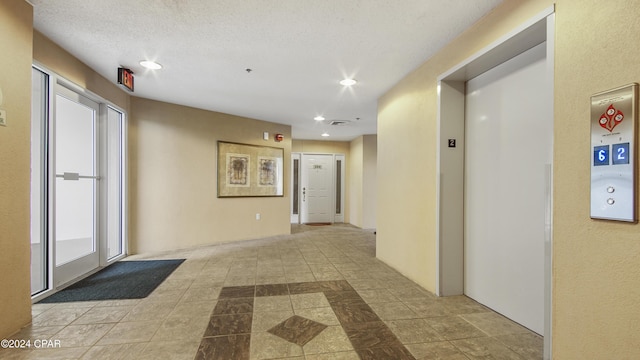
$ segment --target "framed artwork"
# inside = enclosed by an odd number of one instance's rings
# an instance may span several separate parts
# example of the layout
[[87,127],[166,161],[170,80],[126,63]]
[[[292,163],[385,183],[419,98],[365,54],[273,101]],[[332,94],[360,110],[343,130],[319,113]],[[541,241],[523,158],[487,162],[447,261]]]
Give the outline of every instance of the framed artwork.
[[248,197],[283,196],[283,165],[284,149],[279,148],[218,141],[217,169],[218,197]]

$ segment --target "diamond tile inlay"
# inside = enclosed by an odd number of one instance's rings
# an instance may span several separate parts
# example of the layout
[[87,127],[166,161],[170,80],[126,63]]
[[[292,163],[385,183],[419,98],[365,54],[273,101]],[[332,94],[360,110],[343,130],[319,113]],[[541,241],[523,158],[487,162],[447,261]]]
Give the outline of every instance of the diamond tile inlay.
[[322,332],[328,326],[297,315],[295,315],[268,330],[268,332],[288,341],[298,345],[303,346]]

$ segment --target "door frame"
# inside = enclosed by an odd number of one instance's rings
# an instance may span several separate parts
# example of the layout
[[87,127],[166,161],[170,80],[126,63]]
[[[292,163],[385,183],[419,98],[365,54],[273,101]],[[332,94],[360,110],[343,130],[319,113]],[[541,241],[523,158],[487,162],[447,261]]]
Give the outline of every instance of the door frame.
[[[128,231],[128,182],[127,159],[128,140],[127,127],[127,111],[100,96],[70,81],[34,60],[32,67],[48,76],[48,109],[46,139],[45,143],[40,144],[46,163],[47,170],[42,179],[47,189],[41,189],[46,198],[40,210],[43,217],[48,224],[44,240],[48,249],[46,256],[47,278],[47,289],[32,295],[32,302],[34,303],[118,261],[127,256],[129,250]],[[106,155],[102,145],[105,141],[106,136],[104,132],[100,132],[106,121],[107,109],[110,108],[122,114],[121,139],[121,176],[120,180],[121,192],[121,211],[120,215],[121,227],[120,232],[122,250],[121,254],[110,259],[106,250],[106,211],[98,209],[96,214],[97,220],[94,231],[97,237],[96,250],[98,254],[98,267],[69,281],[58,284],[58,276],[55,261],[55,187],[56,177],[52,166],[55,162],[55,136],[53,123],[55,115],[55,99],[57,85],[99,104],[99,110],[96,114],[97,150],[96,172],[101,176],[104,169],[102,162]],[[105,200],[104,186],[97,184],[96,199]]]
[[[555,9],[551,5],[507,34],[439,76],[437,87],[438,100],[437,119],[437,136],[436,215],[436,295],[441,296],[460,295],[464,294],[464,187],[465,85],[466,81],[516,56],[533,47],[546,41],[548,80],[553,84]],[[547,187],[547,203],[545,217],[545,288],[544,359],[551,359],[552,234],[552,164],[546,169]],[[450,147],[449,139],[458,139],[454,149]],[[548,100],[553,108],[553,92]]]
[[[294,192],[295,190],[293,185],[291,187],[291,224],[301,224],[302,216],[302,206],[301,202],[302,196],[302,181],[303,155],[332,155],[333,167],[332,178],[334,179],[332,189],[332,209],[336,209],[332,213],[332,223],[344,223],[345,217],[346,182],[346,156],[341,153],[298,152],[292,152],[291,157],[291,184],[293,184],[296,175],[294,172],[294,160],[299,160],[298,185],[299,183],[297,196],[298,202],[298,214],[293,214],[294,203],[295,199]],[[340,161],[340,190],[340,204],[336,203],[337,196],[336,195],[337,187],[336,170],[338,161]]]

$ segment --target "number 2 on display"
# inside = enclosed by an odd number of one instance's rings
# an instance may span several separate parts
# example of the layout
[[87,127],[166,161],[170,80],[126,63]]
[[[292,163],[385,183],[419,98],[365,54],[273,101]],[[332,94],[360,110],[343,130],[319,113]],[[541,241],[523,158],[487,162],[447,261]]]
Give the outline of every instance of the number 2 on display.
[[612,160],[614,165],[625,164],[629,164],[629,143],[622,143],[620,144],[616,144],[612,145],[612,150],[613,154],[615,154]]

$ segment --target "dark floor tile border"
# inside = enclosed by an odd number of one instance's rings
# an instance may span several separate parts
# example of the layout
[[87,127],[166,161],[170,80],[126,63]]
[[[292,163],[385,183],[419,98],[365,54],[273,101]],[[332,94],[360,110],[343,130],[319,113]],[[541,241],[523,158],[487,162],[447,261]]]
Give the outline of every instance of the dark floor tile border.
[[214,360],[245,359],[249,359],[250,355],[250,334],[241,334],[239,335],[235,335],[215,337],[207,337],[202,339],[200,346],[196,355],[195,360]]
[[[209,325],[205,331],[195,359],[226,359],[248,360],[250,356],[251,325],[253,314],[253,302],[255,297],[306,294],[323,292],[360,359],[382,359],[415,360],[413,356],[386,325],[346,280],[330,281],[302,282],[283,284],[271,284],[223,287],[211,317]],[[226,324],[225,319],[231,320]],[[237,333],[246,331],[249,333]]]
[[235,298],[219,299],[212,313],[212,316],[220,315],[243,314],[247,313],[251,314],[253,313],[254,297],[244,297],[242,298]]
[[251,286],[235,286],[223,287],[218,297],[219,299],[234,298],[255,297],[255,285]]
[[218,315],[211,316],[207,327],[205,331],[204,337],[210,337],[232,335],[243,334],[247,334],[251,333],[252,321],[253,313],[244,313],[242,314]]
[[256,285],[255,294],[256,297],[269,296],[289,295],[288,284],[268,284],[266,285]]

